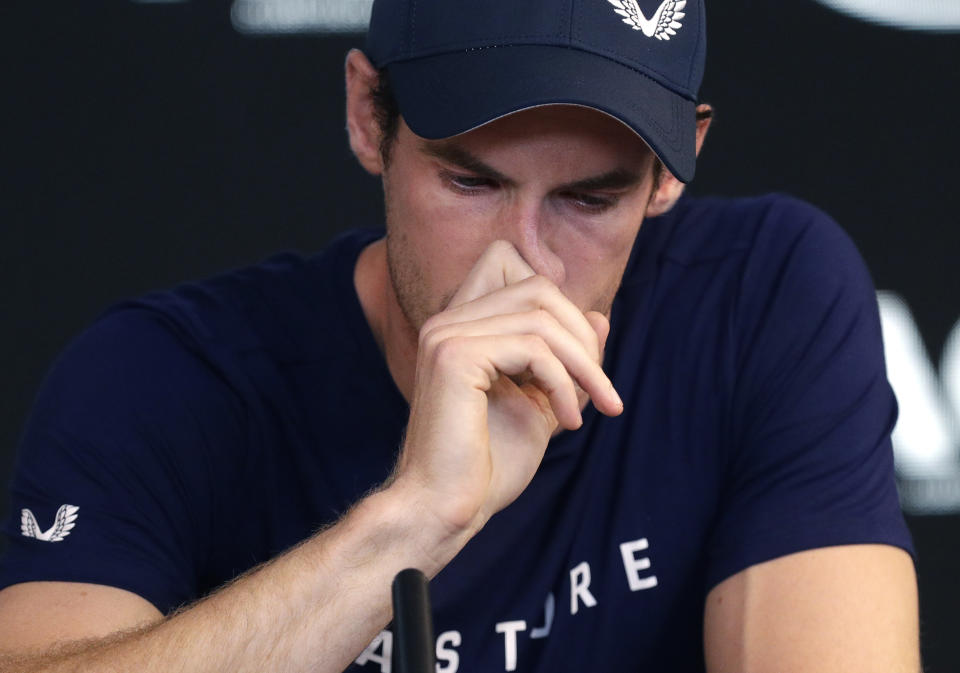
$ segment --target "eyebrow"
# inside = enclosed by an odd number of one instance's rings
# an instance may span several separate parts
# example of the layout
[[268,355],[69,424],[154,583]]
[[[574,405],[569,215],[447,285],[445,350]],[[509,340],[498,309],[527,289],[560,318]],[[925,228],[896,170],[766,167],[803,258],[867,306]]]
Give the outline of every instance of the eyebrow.
[[[490,166],[462,147],[452,142],[424,143],[421,148],[424,153],[454,165],[467,171],[490,178],[508,185],[516,184],[513,180]],[[617,168],[602,174],[567,183],[559,187],[559,191],[585,191],[616,190],[634,187],[642,182],[643,176],[624,168]]]
[[467,171],[488,177],[512,186],[513,181],[472,154],[461,146],[448,142],[436,143],[423,144],[422,149],[424,153],[457,166]]
[[584,191],[617,190],[631,188],[639,184],[642,180],[642,176],[623,168],[618,168],[596,176],[587,178],[564,185],[564,189],[571,191]]

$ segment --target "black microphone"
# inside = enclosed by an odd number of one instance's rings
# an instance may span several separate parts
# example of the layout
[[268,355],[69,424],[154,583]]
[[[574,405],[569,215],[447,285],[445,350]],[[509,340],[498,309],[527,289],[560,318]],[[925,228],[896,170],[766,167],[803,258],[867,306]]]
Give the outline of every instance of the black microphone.
[[394,617],[392,661],[391,670],[395,673],[435,673],[435,661],[434,640],[430,600],[427,579],[420,570],[411,568],[400,571],[395,577],[392,584],[392,596]]

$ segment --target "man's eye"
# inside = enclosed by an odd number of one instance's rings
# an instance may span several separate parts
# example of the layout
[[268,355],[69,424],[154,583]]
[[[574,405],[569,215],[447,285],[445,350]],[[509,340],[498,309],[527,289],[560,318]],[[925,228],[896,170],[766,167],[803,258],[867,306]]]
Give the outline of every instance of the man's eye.
[[599,196],[591,194],[570,192],[564,195],[568,200],[572,201],[577,208],[592,213],[600,213],[605,211],[614,206],[618,200],[614,197]]
[[476,176],[454,174],[452,173],[444,173],[443,178],[453,189],[462,193],[473,194],[497,187],[496,182],[488,178]]

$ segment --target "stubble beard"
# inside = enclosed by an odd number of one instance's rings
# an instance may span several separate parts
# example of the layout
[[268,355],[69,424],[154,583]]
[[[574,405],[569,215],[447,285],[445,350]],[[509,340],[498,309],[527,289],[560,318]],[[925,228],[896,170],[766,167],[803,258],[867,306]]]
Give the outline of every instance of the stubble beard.
[[454,293],[442,297],[436,306],[431,305],[426,287],[426,275],[421,267],[417,257],[409,250],[409,242],[402,232],[396,232],[388,223],[386,239],[386,253],[388,272],[396,302],[412,334],[418,334],[424,323],[433,315],[445,309],[451,300]]

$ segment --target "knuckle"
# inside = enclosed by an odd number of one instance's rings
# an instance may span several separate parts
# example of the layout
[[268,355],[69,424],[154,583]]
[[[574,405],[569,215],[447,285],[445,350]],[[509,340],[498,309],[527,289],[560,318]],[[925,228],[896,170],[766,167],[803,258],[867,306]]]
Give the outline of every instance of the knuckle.
[[531,283],[535,291],[539,293],[545,293],[556,289],[556,287],[546,276],[539,274],[531,277]]
[[433,361],[439,365],[450,364],[459,361],[462,355],[466,340],[461,337],[449,336],[444,338],[438,338],[434,346],[431,351]]
[[441,314],[434,314],[427,318],[427,319],[422,326],[420,332],[421,336],[433,330],[442,324],[441,318],[438,316]]
[[427,319],[421,328],[419,335],[419,343],[422,348],[429,348],[435,345],[442,336],[444,325],[438,317],[435,315]]
[[555,283],[546,276],[538,274],[530,278],[532,294],[535,299],[541,306],[554,307],[568,301],[566,297]]
[[549,348],[545,341],[538,335],[534,334],[526,334],[521,336],[523,349],[532,355],[538,356],[542,356],[550,352]]
[[552,329],[557,322],[556,320],[548,310],[542,307],[540,307],[533,312],[533,318],[535,325],[542,329]]

